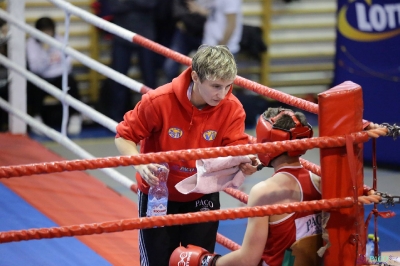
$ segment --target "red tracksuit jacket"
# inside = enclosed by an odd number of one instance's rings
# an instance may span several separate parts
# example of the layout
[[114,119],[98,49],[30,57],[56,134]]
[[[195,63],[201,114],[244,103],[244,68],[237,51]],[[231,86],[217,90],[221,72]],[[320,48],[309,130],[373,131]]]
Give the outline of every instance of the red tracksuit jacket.
[[[216,147],[249,143],[245,131],[245,112],[240,102],[232,93],[232,88],[225,98],[215,107],[208,106],[200,110],[193,106],[188,98],[187,93],[191,80],[191,69],[190,67],[171,82],[143,95],[141,100],[134,109],[126,113],[123,121],[117,125],[117,136],[138,143],[142,140],[140,152],[143,153]],[[193,193],[184,196],[175,189],[175,185],[182,180],[196,173],[195,160],[179,161],[169,163],[170,171],[167,184],[169,191],[169,200],[183,202],[199,199],[203,194]],[[140,190],[147,194],[149,187],[137,172],[136,178]]]

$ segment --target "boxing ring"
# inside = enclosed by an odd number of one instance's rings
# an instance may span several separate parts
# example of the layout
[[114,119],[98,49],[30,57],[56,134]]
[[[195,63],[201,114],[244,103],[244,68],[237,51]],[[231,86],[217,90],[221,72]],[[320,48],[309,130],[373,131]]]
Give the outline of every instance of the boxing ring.
[[[137,242],[136,229],[210,221],[236,219],[286,213],[296,211],[321,210],[331,213],[326,226],[325,251],[323,255],[324,265],[363,265],[368,263],[365,259],[366,223],[364,219],[364,203],[374,203],[374,216],[394,216],[393,212],[377,212],[376,198],[364,195],[362,145],[370,140],[371,136],[380,137],[379,132],[363,130],[363,115],[362,89],[360,85],[348,81],[318,95],[318,105],[237,76],[235,84],[265,96],[311,113],[318,114],[319,137],[309,139],[257,144],[251,135],[249,144],[227,147],[164,152],[127,156],[97,158],[81,148],[65,135],[66,115],[63,116],[61,133],[37,122],[24,111],[0,98],[0,106],[24,123],[41,131],[48,137],[68,148],[82,159],[76,160],[65,160],[50,153],[24,136],[19,135],[11,126],[11,134],[0,134],[2,148],[10,152],[0,160],[0,178],[3,183],[36,202],[46,201],[65,216],[70,216],[61,226],[51,225],[40,228],[34,227],[0,232],[0,247],[5,244],[29,240],[65,238],[75,236],[114,265],[125,265],[126,261],[138,262],[138,248],[131,244]],[[138,218],[135,204],[104,190],[104,186],[81,171],[99,168],[110,177],[136,193],[138,188],[131,179],[115,171],[115,167],[180,160],[191,160],[271,152],[315,149],[320,148],[320,167],[301,158],[302,165],[322,178],[322,200],[278,205],[239,208],[188,214],[168,215],[160,217]],[[68,46],[68,30],[63,44],[58,42],[0,9],[0,16],[18,30],[28,33],[41,41],[48,43],[89,67],[137,92],[144,93],[152,89],[117,72],[82,54]],[[61,0],[48,0],[66,12],[66,27],[69,23],[70,15],[74,15],[95,26],[110,33],[143,46],[186,65],[190,65],[190,58],[173,51],[141,36],[126,30]],[[13,74],[14,79],[25,78],[61,101],[64,106],[70,105],[114,133],[117,123],[66,93],[66,83],[62,92],[27,70],[22,66],[0,54],[0,63],[8,68]],[[18,152],[31,145],[44,157],[39,163],[19,158],[17,152],[11,152],[15,146],[20,146]],[[81,206],[75,209],[63,210],[62,203],[68,201],[69,196],[78,197],[79,193],[90,193],[91,200],[82,198]],[[240,245],[218,233],[217,242],[231,250],[239,249]],[[241,202],[247,203],[247,194],[231,188],[223,191]],[[388,125],[385,135],[398,136],[398,127]],[[74,212],[87,217],[87,222],[78,221],[73,217]],[[39,187],[44,188],[50,194],[46,197],[34,189]],[[45,214],[57,221],[57,213],[43,210]],[[60,195],[51,187],[63,187],[66,195]],[[97,193],[102,193],[106,200],[99,205]],[[88,265],[99,259],[91,256]],[[94,215],[98,208],[102,209],[100,216]],[[349,108],[337,108],[339,103]],[[27,194],[25,188],[33,188]],[[386,199],[397,200],[386,195]]]

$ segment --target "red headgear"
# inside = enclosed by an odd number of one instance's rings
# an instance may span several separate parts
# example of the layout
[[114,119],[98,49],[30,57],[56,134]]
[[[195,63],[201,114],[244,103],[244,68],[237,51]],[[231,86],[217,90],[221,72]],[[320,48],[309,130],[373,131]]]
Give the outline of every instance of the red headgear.
[[[266,118],[264,114],[260,115],[256,128],[257,143],[271,142],[280,141],[291,140],[305,138],[311,138],[313,135],[313,131],[311,125],[307,124],[306,126],[302,125],[293,112],[292,110],[282,109],[275,117],[271,118]],[[289,130],[281,128],[275,126],[276,121],[281,118],[283,114],[290,115],[292,119],[296,126]],[[259,160],[266,166],[271,167],[271,161],[278,156],[282,154],[282,152],[276,152],[274,153],[258,154]],[[293,157],[302,155],[307,151],[303,150],[299,150],[297,151],[288,151],[288,155]]]

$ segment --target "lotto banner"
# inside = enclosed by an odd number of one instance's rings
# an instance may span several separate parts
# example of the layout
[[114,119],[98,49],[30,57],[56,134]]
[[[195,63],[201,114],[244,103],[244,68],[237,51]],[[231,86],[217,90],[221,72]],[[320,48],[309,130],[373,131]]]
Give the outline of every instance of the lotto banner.
[[[334,86],[348,80],[358,84],[363,88],[364,110],[364,119],[378,123],[400,124],[400,0],[338,0],[336,52]],[[377,140],[377,156],[378,166],[395,166],[400,164],[400,139],[394,140],[388,137],[382,137]],[[364,158],[367,163],[372,161],[372,146],[370,141],[364,145]],[[338,108],[343,108],[338,102]]]

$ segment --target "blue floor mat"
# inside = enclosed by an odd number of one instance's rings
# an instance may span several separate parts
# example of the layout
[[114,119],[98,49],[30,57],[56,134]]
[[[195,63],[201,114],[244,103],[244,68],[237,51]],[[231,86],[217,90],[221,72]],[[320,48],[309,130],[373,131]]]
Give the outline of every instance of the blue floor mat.
[[[94,265],[99,266],[109,266],[111,264],[73,236],[60,238],[34,240],[5,243],[0,244],[0,266],[19,266],[23,265],[42,266],[60,265],[67,266],[85,265],[90,266]],[[54,227],[58,226],[20,197],[5,186],[0,183],[0,231],[4,232],[12,230],[18,230],[35,228]]]

